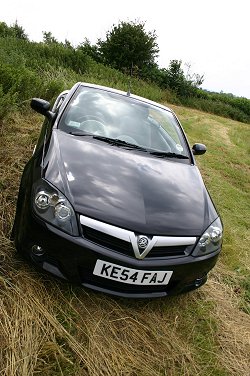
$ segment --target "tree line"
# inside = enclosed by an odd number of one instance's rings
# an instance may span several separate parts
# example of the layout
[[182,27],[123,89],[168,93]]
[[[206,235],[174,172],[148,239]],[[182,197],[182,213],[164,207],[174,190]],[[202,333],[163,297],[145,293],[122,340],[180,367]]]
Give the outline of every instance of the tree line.
[[[38,43],[30,41],[25,31],[17,22],[10,26],[0,21],[0,106],[4,95],[6,101],[13,102],[17,96],[25,97],[21,92],[26,87],[26,97],[29,91],[33,91],[35,87],[47,96],[51,95],[63,85],[56,78],[51,80],[51,72],[53,67],[57,69],[68,69],[78,74],[83,75],[87,73],[95,72],[94,80],[100,80],[100,76],[106,75],[109,70],[119,83],[123,76],[130,76],[135,80],[140,80],[151,85],[156,85],[159,89],[168,94],[167,98],[170,102],[189,106],[244,122],[250,122],[250,100],[229,94],[214,93],[200,89],[205,77],[196,73],[192,74],[190,65],[185,74],[181,60],[171,60],[167,68],[160,68],[156,61],[159,50],[155,31],[146,32],[145,27],[145,22],[120,22],[109,30],[103,40],[99,39],[96,44],[91,44],[87,38],[77,46],[73,46],[68,40],[60,42],[49,32],[43,31],[43,41]],[[44,81],[44,75],[40,74],[46,70],[50,72],[49,79]],[[27,82],[37,82],[29,88]]]

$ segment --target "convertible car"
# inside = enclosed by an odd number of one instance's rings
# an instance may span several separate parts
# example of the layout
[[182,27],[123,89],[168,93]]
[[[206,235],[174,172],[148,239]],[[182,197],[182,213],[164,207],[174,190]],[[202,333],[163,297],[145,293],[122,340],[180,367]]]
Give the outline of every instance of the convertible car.
[[33,98],[30,106],[45,118],[37,144],[31,158],[25,166],[21,181],[12,236],[17,250],[38,266],[56,276],[97,291],[124,297],[158,297],[190,291],[199,287],[206,282],[208,273],[214,266],[221,250],[223,229],[220,217],[205,186],[195,161],[194,155],[205,154],[205,145],[197,143],[190,147],[182,127],[173,111],[162,105],[137,96],[110,88],[86,83],[77,83],[71,89],[60,94],[52,107],[43,99]]

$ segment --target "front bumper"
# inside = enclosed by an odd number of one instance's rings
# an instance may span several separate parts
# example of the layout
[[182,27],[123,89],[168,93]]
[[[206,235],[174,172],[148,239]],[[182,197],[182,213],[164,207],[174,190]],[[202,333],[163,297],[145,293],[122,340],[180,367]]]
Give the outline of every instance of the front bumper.
[[[18,235],[19,239],[18,244],[21,251],[30,257],[33,262],[43,269],[59,277],[95,290],[117,296],[140,298],[173,295],[195,289],[199,287],[207,281],[207,274],[214,266],[217,260],[220,250],[215,253],[201,257],[192,257],[191,255],[183,257],[155,258],[147,258],[139,260],[134,257],[128,256],[99,245],[82,237],[73,237],[42,221],[34,217],[29,222],[25,231]],[[170,270],[173,271],[172,277],[167,285],[148,286],[135,285],[119,282],[93,275],[93,270],[98,259],[128,268],[143,270],[162,271]],[[43,253],[39,255],[33,253],[34,245],[41,247]]]

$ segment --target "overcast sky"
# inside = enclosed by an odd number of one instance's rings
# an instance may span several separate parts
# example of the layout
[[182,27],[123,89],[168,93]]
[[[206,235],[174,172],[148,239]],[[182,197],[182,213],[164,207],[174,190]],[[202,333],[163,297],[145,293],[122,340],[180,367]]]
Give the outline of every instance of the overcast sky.
[[155,30],[160,51],[158,59],[159,66],[167,68],[170,60],[177,59],[190,64],[194,73],[204,74],[203,88],[213,91],[231,93],[235,95],[250,98],[250,0],[244,0],[149,0],[127,0],[123,1],[113,0],[73,0],[69,1],[47,0],[38,1],[24,0],[1,0],[0,13],[0,21],[5,22],[10,25],[17,21],[25,30],[31,40],[42,41],[42,31],[50,31],[60,41],[69,40],[72,44],[76,45],[88,38],[92,44],[96,43],[98,38],[105,39],[106,32],[112,29],[113,24],[117,25],[121,21],[132,21],[137,20],[146,22],[146,32]]

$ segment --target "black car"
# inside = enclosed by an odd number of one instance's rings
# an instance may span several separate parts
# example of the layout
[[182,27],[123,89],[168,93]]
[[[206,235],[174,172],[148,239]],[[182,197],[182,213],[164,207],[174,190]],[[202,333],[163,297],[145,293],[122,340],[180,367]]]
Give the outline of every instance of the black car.
[[195,144],[191,150],[183,130],[175,114],[168,108],[144,98],[110,88],[84,83],[76,83],[71,90],[61,93],[52,108],[47,101],[34,98],[31,102],[31,107],[46,117],[33,155],[25,167],[20,186],[15,220],[12,233],[16,248],[43,269],[57,276],[95,290],[123,297],[157,297],[180,293],[194,289],[206,282],[208,273],[216,263],[222,244],[222,223],[204,184],[194,158],[194,154],[203,154],[207,148],[202,144]]

